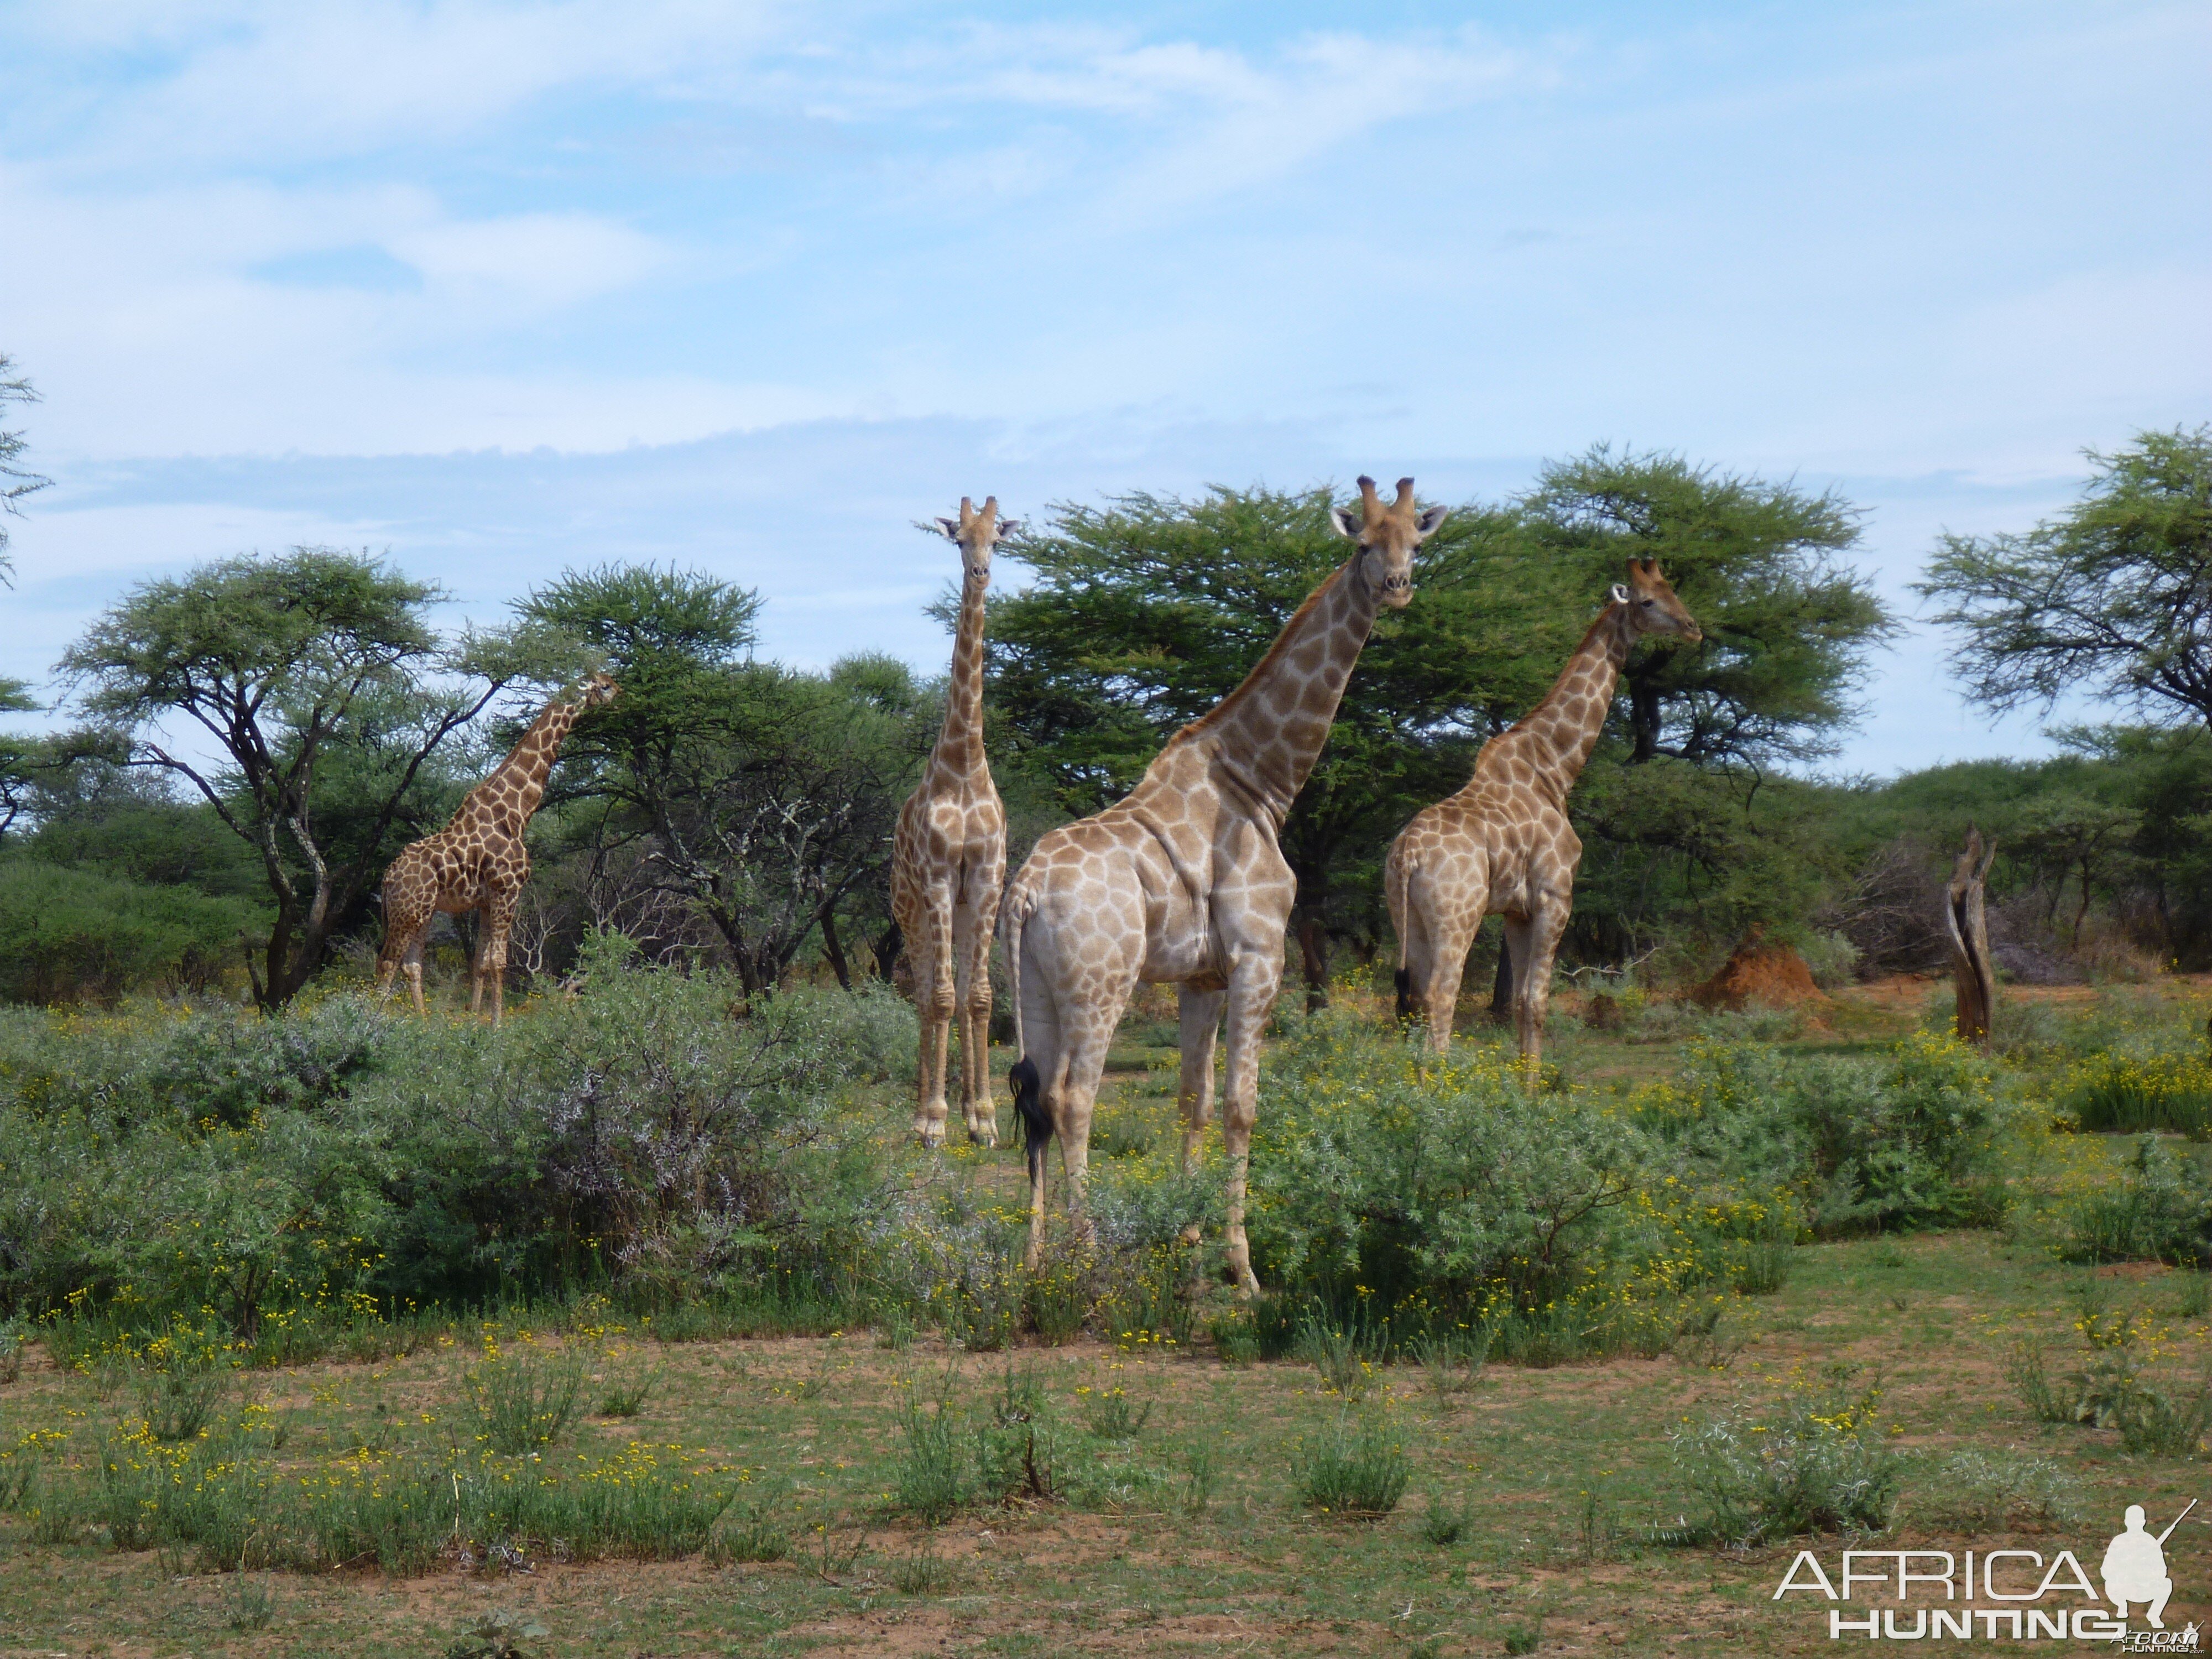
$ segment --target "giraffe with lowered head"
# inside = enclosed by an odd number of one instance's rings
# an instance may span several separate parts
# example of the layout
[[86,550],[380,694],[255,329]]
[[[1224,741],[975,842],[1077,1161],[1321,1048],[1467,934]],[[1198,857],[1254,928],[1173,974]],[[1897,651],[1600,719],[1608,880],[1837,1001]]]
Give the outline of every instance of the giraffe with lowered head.
[[1447,1051],[1466,957],[1485,915],[1503,912],[1519,1052],[1532,1083],[1540,1073],[1541,1034],[1556,949],[1570,916],[1581,844],[1565,817],[1566,799],[1601,735],[1628,652],[1647,634],[1701,641],[1703,635],[1652,559],[1631,559],[1626,584],[1618,585],[1549,692],[1522,720],[1483,745],[1469,782],[1459,792],[1418,813],[1391,845],[1385,865],[1386,896],[1399,942],[1398,1012],[1401,1018],[1425,1012],[1431,1051]]
[[386,872],[381,889],[386,927],[376,971],[377,985],[388,996],[396,971],[404,967],[413,1006],[422,1013],[422,954],[430,926],[438,914],[478,913],[479,935],[471,971],[471,1012],[478,1012],[488,980],[494,1024],[501,1023],[507,936],[531,867],[523,833],[543,799],[548,776],[570,728],[586,708],[612,701],[618,689],[609,674],[592,675],[574,702],[557,697],[548,703],[500,767],[471,792],[445,828],[403,848]]
[[944,723],[920,785],[902,806],[895,833],[891,880],[893,915],[908,954],[921,1029],[915,1133],[925,1146],[938,1146],[945,1139],[949,1041],[956,1014],[960,1027],[962,1108],[969,1138],[988,1147],[997,1145],[996,1110],[990,1096],[987,1049],[992,999],[988,958],[1006,870],[1006,818],[985,753],[982,708],[986,602],[994,546],[1020,528],[1014,520],[1000,520],[994,495],[978,510],[963,496],[958,519],[939,518],[936,523],[962,552],[962,590]]
[[1382,605],[1401,609],[1411,599],[1413,555],[1447,509],[1419,510],[1409,478],[1386,506],[1370,478],[1361,477],[1362,516],[1333,509],[1332,527],[1356,543],[1351,558],[1308,597],[1244,681],[1213,709],[1172,737],[1130,794],[1103,812],[1042,836],[1008,890],[1003,916],[1021,1057],[1011,1078],[1027,1136],[1031,1191],[1029,1261],[1039,1259],[1044,1217],[1046,1145],[1060,1138],[1071,1215],[1080,1230],[1091,1115],[1110,1039],[1138,982],[1175,983],[1179,997],[1183,1165],[1193,1165],[1212,1107],[1216,1037],[1226,1010],[1227,1267],[1246,1292],[1257,1291],[1243,1223],[1249,1145],[1255,1122],[1260,1036],[1278,994],[1295,881],[1277,842],[1282,824],[1327,739],[1346,686]]

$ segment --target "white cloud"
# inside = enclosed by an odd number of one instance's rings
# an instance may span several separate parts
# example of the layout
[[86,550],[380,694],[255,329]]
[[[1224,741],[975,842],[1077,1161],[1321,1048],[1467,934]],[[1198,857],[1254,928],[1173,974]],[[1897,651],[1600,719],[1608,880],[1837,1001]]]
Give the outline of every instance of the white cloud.
[[345,4],[271,0],[267,3],[210,7],[178,16],[173,7],[60,7],[38,32],[58,54],[164,52],[173,60],[168,73],[155,72],[113,102],[95,137],[71,158],[81,166],[169,170],[197,163],[287,166],[450,141],[507,118],[557,90],[690,77],[713,67],[740,62],[764,40],[776,9],[771,3],[711,3],[707,0],[563,0],[559,3],[491,4],[479,0],[357,0]]

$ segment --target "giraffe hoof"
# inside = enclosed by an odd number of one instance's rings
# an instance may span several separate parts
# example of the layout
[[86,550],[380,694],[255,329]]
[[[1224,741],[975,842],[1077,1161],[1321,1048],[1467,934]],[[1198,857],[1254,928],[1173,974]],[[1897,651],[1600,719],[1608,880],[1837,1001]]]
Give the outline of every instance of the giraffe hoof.
[[942,1124],[923,1121],[914,1124],[914,1133],[921,1146],[927,1149],[936,1150],[941,1146],[945,1137]]

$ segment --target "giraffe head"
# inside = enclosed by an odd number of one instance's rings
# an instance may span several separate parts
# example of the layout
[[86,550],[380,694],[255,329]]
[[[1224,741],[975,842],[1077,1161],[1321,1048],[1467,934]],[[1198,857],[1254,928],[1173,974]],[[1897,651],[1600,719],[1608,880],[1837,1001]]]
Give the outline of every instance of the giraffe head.
[[1395,501],[1385,507],[1370,477],[1361,476],[1358,481],[1362,498],[1361,516],[1356,524],[1347,508],[1332,507],[1329,518],[1335,532],[1356,542],[1359,550],[1354,561],[1360,575],[1377,590],[1383,603],[1394,608],[1404,608],[1411,599],[1413,554],[1448,514],[1449,507],[1436,505],[1423,512],[1417,509],[1411,477],[1399,479]]
[[1613,586],[1610,596],[1613,603],[1626,605],[1629,624],[1637,634],[1673,635],[1695,644],[1704,638],[1701,628],[1685,608],[1663,574],[1656,558],[1630,558],[1627,566],[1628,582]]
[[964,579],[976,581],[988,581],[993,549],[1000,539],[1019,532],[1019,521],[999,519],[995,496],[989,496],[980,510],[974,508],[969,497],[962,497],[958,520],[943,516],[935,520],[944,534],[962,550]]
[[581,708],[587,709],[611,702],[618,695],[619,688],[612,675],[604,671],[599,671],[587,678],[581,689]]

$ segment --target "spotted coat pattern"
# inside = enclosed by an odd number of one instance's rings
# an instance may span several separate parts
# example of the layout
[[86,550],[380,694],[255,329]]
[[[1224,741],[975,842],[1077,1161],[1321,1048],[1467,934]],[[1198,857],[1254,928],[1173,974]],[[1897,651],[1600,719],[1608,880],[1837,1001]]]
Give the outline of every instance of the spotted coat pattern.
[[1393,842],[1385,863],[1386,896],[1399,943],[1400,1011],[1425,1014],[1430,1049],[1443,1054],[1449,1046],[1453,1014],[1468,951],[1485,915],[1502,912],[1514,977],[1514,1013],[1519,1053],[1532,1080],[1540,1071],[1542,1029],[1557,946],[1571,915],[1574,882],[1582,847],[1565,815],[1566,800],[1601,733],[1627,654],[1643,635],[1664,634],[1698,642],[1703,635],[1652,560],[1631,560],[1626,584],[1618,586],[1547,696],[1523,720],[1483,746],[1470,781],[1460,792],[1419,813]]
[[993,999],[988,962],[1006,866],[1006,819],[985,754],[982,706],[986,600],[992,551],[998,541],[1018,530],[1017,523],[998,520],[995,496],[976,511],[963,496],[958,520],[940,519],[938,525],[962,551],[963,581],[945,721],[919,786],[902,806],[895,833],[891,878],[892,909],[910,963],[921,1032],[914,1132],[925,1146],[939,1146],[945,1138],[949,1042],[954,1019],[960,1024],[962,1115],[970,1139],[990,1147],[997,1143],[996,1111],[988,1087],[988,1040]]
[[389,995],[396,972],[404,969],[414,1008],[423,1012],[422,955],[429,928],[438,914],[479,914],[477,951],[471,969],[471,1012],[477,1012],[489,981],[494,1024],[501,1022],[508,933],[531,866],[523,835],[542,799],[548,775],[574,721],[588,708],[609,702],[617,694],[614,681],[603,672],[589,678],[576,702],[553,700],[533,722],[501,766],[470,793],[445,829],[405,847],[389,866],[381,888],[386,927],[375,975],[380,990]]
[[[1071,1214],[1081,1229],[1088,1133],[1109,1041],[1138,982],[1175,983],[1179,992],[1183,1164],[1191,1167],[1212,1113],[1215,1044],[1225,1012],[1227,1054],[1223,1133],[1229,1164],[1226,1236],[1229,1267],[1246,1291],[1256,1291],[1244,1228],[1247,1163],[1255,1121],[1260,1037],[1278,994],[1295,883],[1276,840],[1287,812],[1317,758],[1380,605],[1401,607],[1410,600],[1413,553],[1446,510],[1417,511],[1409,478],[1387,507],[1363,477],[1361,520],[1338,511],[1333,524],[1358,544],[1354,555],[1310,595],[1243,682],[1213,710],[1176,733],[1127,797],[1103,812],[1043,836],[1010,886],[1002,915],[1021,1054],[1037,1068],[1042,1103],[1060,1146]],[[1044,1164],[1032,1160],[1029,1259],[1038,1259],[1045,1214]]]

